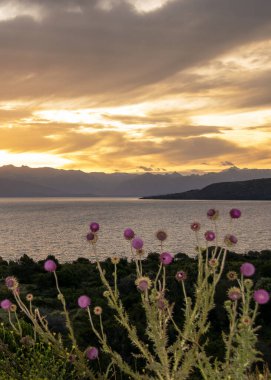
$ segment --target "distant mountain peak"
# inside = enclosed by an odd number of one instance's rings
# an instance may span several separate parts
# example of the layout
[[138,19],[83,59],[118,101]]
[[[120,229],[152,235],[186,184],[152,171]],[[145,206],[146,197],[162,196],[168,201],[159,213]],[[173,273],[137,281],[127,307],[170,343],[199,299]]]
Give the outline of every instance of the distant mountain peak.
[[[162,173],[114,173],[92,172],[88,173],[80,170],[71,170],[48,168],[31,168],[27,166],[17,167],[13,165],[0,166],[0,179],[3,184],[11,180],[16,180],[16,191],[10,188],[10,194],[15,194],[12,196],[26,196],[28,190],[31,195],[31,186],[36,189],[36,192],[43,193],[45,197],[54,194],[71,194],[71,196],[85,196],[89,194],[96,196],[127,196],[136,197],[149,196],[157,194],[162,194],[179,193],[195,189],[201,189],[213,183],[232,182],[263,178],[271,178],[271,169],[241,169],[235,166],[232,166],[220,172],[211,172],[203,174],[195,174],[195,173],[184,175],[175,171]],[[8,185],[5,194],[9,193]]]

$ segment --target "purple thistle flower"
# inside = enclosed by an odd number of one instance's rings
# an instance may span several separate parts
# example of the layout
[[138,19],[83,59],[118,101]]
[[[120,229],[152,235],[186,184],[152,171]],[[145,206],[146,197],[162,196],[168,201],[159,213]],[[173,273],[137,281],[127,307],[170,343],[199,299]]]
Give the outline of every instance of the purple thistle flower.
[[227,246],[231,247],[236,244],[237,244],[238,240],[239,239],[235,238],[237,237],[231,234],[227,234],[224,239],[224,241]]
[[52,272],[54,272],[55,271],[57,267],[56,263],[52,260],[46,260],[44,264],[44,267],[45,271]]
[[86,357],[90,360],[96,360],[98,358],[99,352],[97,348],[95,347],[90,347],[86,349]]
[[206,231],[204,235],[206,240],[209,241],[213,241],[215,238],[215,233],[213,231],[209,230],[207,231]]
[[143,247],[143,243],[144,244],[142,239],[138,237],[137,237],[133,239],[132,242],[132,247],[135,249],[139,250]]
[[132,240],[133,239],[135,235],[134,231],[130,228],[126,228],[124,231],[123,236],[124,234],[124,238],[128,240]]
[[144,292],[152,287],[152,283],[149,277],[147,277],[143,276],[145,277],[140,277],[136,279],[135,284],[140,292]]
[[190,226],[192,230],[192,231],[196,232],[200,230],[201,226],[199,222],[193,222]]
[[212,220],[214,220],[218,219],[219,215],[219,211],[215,209],[209,209],[207,212],[207,217]]
[[167,233],[165,231],[161,230],[160,230],[156,232],[156,238],[160,241],[162,242],[166,240],[167,238]]
[[185,281],[187,279],[187,275],[185,271],[179,271],[177,272],[175,277],[177,281]]
[[1,308],[8,311],[8,309],[9,311],[12,305],[12,302],[10,300],[6,299],[2,300],[0,304]]
[[83,295],[78,298],[78,304],[80,308],[84,308],[84,309],[90,306],[91,302],[91,300],[87,295]]
[[236,301],[240,299],[242,295],[241,292],[240,288],[234,287],[233,287],[228,290],[228,296],[232,301]]
[[91,232],[87,234],[86,238],[88,241],[92,241],[96,238],[95,237],[94,233]]
[[229,213],[232,219],[237,219],[241,217],[241,211],[238,209],[235,208],[231,209]]
[[160,261],[163,265],[167,265],[171,264],[173,260],[173,256],[168,252],[165,252],[161,253],[160,257]]
[[138,285],[137,287],[139,291],[140,290],[142,292],[146,291],[148,288],[148,282],[145,280],[141,280]]
[[246,262],[241,265],[240,270],[241,274],[242,274],[246,277],[250,277],[254,275],[255,271],[255,266],[253,264]]
[[7,277],[6,277],[5,281],[5,285],[6,285],[8,289],[13,290],[15,290],[19,285],[17,279],[13,276],[9,276]]
[[100,227],[98,223],[96,222],[92,222],[90,225],[90,230],[94,233],[99,231]]
[[265,304],[269,301],[270,297],[268,292],[267,291],[263,289],[260,289],[255,291],[253,297],[256,303],[257,302],[259,304]]

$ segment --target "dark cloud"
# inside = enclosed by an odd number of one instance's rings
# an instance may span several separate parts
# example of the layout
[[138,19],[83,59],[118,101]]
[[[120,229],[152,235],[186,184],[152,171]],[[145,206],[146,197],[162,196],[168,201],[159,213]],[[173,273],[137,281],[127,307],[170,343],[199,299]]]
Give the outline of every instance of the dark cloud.
[[[35,21],[30,17],[18,17],[0,23],[0,73],[2,99],[27,98],[83,97],[87,96],[95,102],[94,96],[110,97],[114,93],[120,97],[137,87],[156,83],[192,66],[198,66],[237,46],[249,42],[263,40],[270,35],[271,1],[262,0],[260,7],[257,0],[203,0],[175,1],[155,12],[140,14],[134,11],[127,3],[120,1],[109,11],[100,10],[95,1],[34,1],[20,0],[19,5],[27,7],[40,6],[45,17],[39,21]],[[2,0],[1,4],[8,3]]]
[[140,166],[137,168],[146,172],[151,172],[155,170],[151,167]]
[[224,166],[235,166],[233,162],[229,161],[223,161],[219,163],[221,164],[219,165]]
[[[140,160],[144,162],[155,159],[165,165],[173,162],[177,165],[195,161],[199,159],[208,159],[212,157],[225,157],[229,154],[241,153],[244,150],[235,144],[222,139],[202,137],[178,138],[171,140],[156,141],[152,139],[137,139],[116,131],[108,131],[98,130],[91,133],[82,131],[78,132],[79,125],[70,125],[49,123],[43,124],[16,126],[12,128],[6,127],[0,128],[0,150],[7,150],[13,153],[36,152],[50,152],[65,158],[70,158],[75,155],[76,161],[81,160],[81,164],[86,161],[91,157],[100,162],[106,162],[116,169],[116,163]],[[145,171],[159,171],[155,167],[142,164],[139,168]]]
[[164,138],[168,137],[175,138],[180,137],[184,137],[199,136],[209,134],[216,134],[220,133],[221,128],[213,126],[195,126],[189,125],[187,126],[176,126],[162,127],[158,127],[150,128],[145,131],[145,136],[148,137],[164,137]]
[[19,119],[28,118],[32,116],[32,112],[24,109],[1,109],[1,106],[0,108],[0,123],[5,123],[7,122],[11,123],[19,121],[17,120]]
[[79,133],[75,130],[80,126],[69,125],[58,123],[50,123],[44,124],[16,125],[12,127],[4,127],[0,128],[0,150],[7,150],[13,153],[38,152],[46,152],[50,151],[59,154],[69,153],[92,148],[102,143],[100,142],[111,144],[110,135],[107,131],[108,140],[104,139],[102,141],[103,134],[95,133]]
[[[271,103],[270,91],[271,79],[269,45],[265,49],[265,41],[271,36],[271,0],[262,0],[259,7],[259,0],[176,0],[153,12],[138,13],[130,0],[110,0],[112,7],[106,11],[101,8],[101,0],[0,0],[0,8],[8,4],[18,11],[17,17],[0,21],[0,79],[1,83],[0,102],[0,149],[14,153],[51,153],[70,160],[72,165],[81,168],[98,167],[102,165],[114,171],[121,167],[134,169],[140,161],[140,170],[156,172],[185,165],[217,165],[220,161],[222,166],[258,161],[266,166],[268,161],[270,146],[256,139],[257,146],[239,147],[240,141],[227,139],[227,132],[230,128],[213,125],[192,125],[198,116],[204,116],[207,124],[209,114],[232,114],[269,108]],[[71,113],[71,121],[56,123],[34,111],[55,109],[76,111],[85,108],[90,121],[92,109],[99,114],[99,106],[102,123],[75,123]],[[249,129],[252,143],[254,133],[270,133],[270,125],[264,121],[255,127],[255,119],[252,127],[242,130],[245,135]],[[147,103],[141,108],[131,108],[130,114],[122,114],[121,105],[134,105],[138,103]],[[226,54],[234,55],[236,51],[242,59],[224,58]],[[110,115],[109,106],[120,106],[119,110]],[[125,130],[124,125],[135,125],[133,130]],[[244,54],[244,46],[248,46],[248,52]],[[118,132],[118,121],[122,125]]]
[[198,137],[193,138],[185,139],[177,139],[173,141],[169,141],[163,144],[163,147],[166,151],[165,155],[170,159],[180,163],[185,162],[187,163],[193,161],[193,160],[204,159],[222,156],[233,155],[237,153],[247,150],[238,146],[238,145],[222,139],[216,138]]

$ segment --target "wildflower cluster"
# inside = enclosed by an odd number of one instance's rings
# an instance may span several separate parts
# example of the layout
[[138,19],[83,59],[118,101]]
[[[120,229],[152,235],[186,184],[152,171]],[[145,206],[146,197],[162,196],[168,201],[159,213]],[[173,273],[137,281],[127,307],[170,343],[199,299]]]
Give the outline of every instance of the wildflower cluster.
[[[125,331],[127,337],[134,348],[132,355],[143,363],[139,369],[126,360],[116,349],[112,347],[103,322],[104,310],[100,305],[93,305],[93,296],[86,291],[77,298],[77,308],[89,321],[91,329],[96,338],[96,345],[90,345],[83,350],[78,346],[64,296],[59,287],[57,274],[58,264],[50,259],[45,261],[44,270],[54,276],[59,301],[62,305],[70,343],[69,347],[64,346],[63,339],[50,331],[46,317],[41,314],[38,308],[33,307],[34,296],[30,293],[26,295],[26,303],[21,299],[18,280],[12,276],[5,278],[5,285],[12,293],[15,303],[7,299],[1,300],[1,307],[9,314],[9,321],[15,333],[20,336],[23,345],[30,339],[23,334],[23,330],[17,314],[17,307],[25,315],[32,324],[34,332],[34,340],[37,335],[45,342],[51,345],[56,355],[60,357],[68,357],[80,378],[95,380],[115,378],[114,367],[129,378],[137,380],[170,380],[189,379],[192,373],[197,369],[204,379],[229,379],[236,380],[243,379],[259,357],[256,347],[257,339],[256,333],[257,329],[256,322],[259,306],[268,302],[270,297],[265,289],[255,289],[251,278],[257,270],[252,263],[247,262],[241,265],[240,272],[229,271],[226,275],[230,285],[227,291],[225,306],[229,321],[229,331],[222,333],[225,346],[225,361],[215,361],[206,354],[205,348],[208,343],[209,313],[214,307],[214,299],[216,288],[223,274],[228,248],[238,244],[238,238],[230,232],[220,240],[217,224],[221,216],[219,211],[213,208],[207,211],[207,217],[211,224],[210,228],[201,234],[201,224],[196,220],[189,225],[197,240],[196,257],[198,270],[193,292],[187,290],[188,272],[180,265],[173,278],[168,276],[168,271],[174,260],[174,255],[164,247],[169,235],[162,229],[157,231],[155,235],[160,247],[158,268],[156,273],[145,272],[144,261],[146,257],[143,239],[130,228],[124,229],[123,236],[129,245],[131,259],[135,266],[134,288],[140,298],[146,322],[145,337],[141,336],[126,311],[122,301],[118,277],[120,265],[120,257],[114,255],[111,259],[112,274],[107,272],[98,258],[98,246],[100,226],[98,222],[92,222],[86,237],[96,261],[97,269],[104,289],[103,294],[105,302],[113,312],[116,320]],[[175,315],[180,312],[170,299],[167,285],[169,281],[176,281],[180,290],[183,303],[184,321],[180,325],[176,322]],[[110,358],[110,363],[106,370],[93,370],[92,365],[103,355]],[[240,209],[231,209],[229,213],[231,221],[239,219],[241,215]],[[215,247],[211,246],[215,241]]]
[[256,268],[252,263],[246,262],[241,265],[240,270],[240,275],[233,271],[227,272],[227,277],[230,282],[234,281],[236,285],[229,288],[227,294],[229,300],[225,302],[225,308],[228,315],[230,326],[228,333],[223,333],[223,339],[225,346],[225,358],[224,362],[220,362],[216,361],[215,365],[211,365],[209,360],[203,350],[199,356],[199,365],[202,375],[207,378],[217,379],[245,379],[251,366],[259,359],[259,354],[256,349],[257,336],[256,334],[257,328],[255,325],[259,305],[267,303],[270,299],[269,293],[263,289],[253,290],[254,283],[250,278],[255,274]]

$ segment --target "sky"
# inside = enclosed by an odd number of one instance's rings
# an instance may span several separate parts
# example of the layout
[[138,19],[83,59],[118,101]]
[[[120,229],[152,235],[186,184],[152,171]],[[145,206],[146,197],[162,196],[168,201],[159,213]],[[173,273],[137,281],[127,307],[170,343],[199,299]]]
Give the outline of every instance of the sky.
[[243,168],[271,168],[271,0],[9,0],[0,1],[0,166],[9,164],[36,167],[48,166],[56,168],[111,172],[162,172],[200,173],[223,170],[231,166]]

